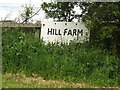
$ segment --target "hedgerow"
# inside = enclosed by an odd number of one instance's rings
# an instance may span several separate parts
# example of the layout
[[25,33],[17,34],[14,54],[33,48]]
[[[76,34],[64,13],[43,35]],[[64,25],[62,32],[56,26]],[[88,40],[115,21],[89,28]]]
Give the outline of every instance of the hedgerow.
[[92,85],[109,86],[113,87],[115,86],[119,87],[118,79],[119,81],[118,74],[118,64],[119,59],[117,57],[109,55],[109,53],[104,50],[95,47],[89,48],[88,45],[90,43],[82,44],[76,43],[72,43],[69,45],[61,45],[47,43],[49,44],[45,45],[44,42],[40,39],[32,37],[34,35],[29,35],[29,33],[26,35],[24,32],[20,31],[20,28],[5,28],[4,30],[3,28],[2,47],[2,59],[3,65],[2,63],[3,70],[3,74],[6,73],[17,73],[24,72],[27,76],[31,76],[32,74],[33,73],[38,75],[44,77],[44,79],[52,79],[63,80],[76,83],[81,82],[88,82],[94,84]]

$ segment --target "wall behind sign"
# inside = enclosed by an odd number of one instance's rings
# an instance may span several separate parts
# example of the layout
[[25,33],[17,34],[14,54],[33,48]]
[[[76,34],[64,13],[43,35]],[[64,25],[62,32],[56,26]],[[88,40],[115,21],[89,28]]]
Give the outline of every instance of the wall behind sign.
[[89,39],[89,32],[88,30],[83,23],[77,22],[42,22],[41,33],[41,37],[46,43],[51,42],[56,43],[54,42],[66,43],[70,43],[70,41],[75,40],[75,41],[83,43],[84,41],[88,41]]

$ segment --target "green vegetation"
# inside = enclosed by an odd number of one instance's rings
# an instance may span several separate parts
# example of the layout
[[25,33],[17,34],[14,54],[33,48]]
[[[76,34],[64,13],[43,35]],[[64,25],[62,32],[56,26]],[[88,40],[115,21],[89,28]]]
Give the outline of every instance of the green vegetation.
[[24,77],[21,75],[17,76],[19,75],[4,74],[6,75],[3,75],[3,81],[2,82],[3,88],[47,88],[47,86],[45,85],[36,84],[36,82],[31,80],[28,80],[28,78]]
[[73,21],[74,18],[78,17],[74,10],[73,10],[75,5],[78,3],[74,2],[58,2],[54,3],[56,2],[52,3],[54,2],[49,3],[43,2],[43,5],[42,3],[41,8],[45,11],[47,19],[48,18],[53,18],[55,20],[60,21],[64,21],[69,22]]
[[2,73],[0,71],[0,90],[2,87]]
[[89,87],[93,87],[93,86],[86,84],[80,84],[76,83],[78,84],[64,82],[64,81],[49,80],[45,80],[41,77],[36,77],[38,76],[33,74],[33,76],[29,77],[25,77],[27,76],[22,73],[18,73],[20,74],[7,74],[3,75],[3,79],[2,84],[3,82],[3,88],[14,88],[12,87],[17,88],[22,88],[20,87],[25,88],[83,88],[81,87],[85,88]]
[[34,5],[31,4],[31,0],[29,3],[30,4],[26,4],[22,5],[23,10],[24,9],[21,13],[20,11],[20,18],[22,19],[22,23],[29,23],[33,22],[33,19],[32,18],[36,15],[37,15],[41,8],[39,8],[36,12]]
[[2,60],[3,66],[2,65],[3,70],[3,74],[8,73],[12,73],[14,74],[23,72],[25,75],[30,76],[33,74],[37,74],[39,76],[43,77],[43,79],[48,80],[48,79],[55,80],[63,80],[67,82],[82,83],[86,82],[96,86],[105,87],[119,87],[120,85],[118,82],[118,65],[119,59],[116,57],[111,55],[107,52],[98,48],[92,47],[89,46],[89,43],[81,44],[72,42],[70,45],[64,45],[50,44],[44,45],[44,42],[41,40],[33,37],[32,33],[27,33],[27,34],[21,31],[20,28],[4,28],[3,30],[3,34],[2,43],[3,51],[2,55],[3,61]]
[[92,45],[101,47],[102,48],[107,50],[113,54],[117,54],[120,59],[120,42],[119,38],[120,34],[120,21],[119,16],[120,18],[120,13],[119,9],[120,3],[114,2],[103,2],[99,3],[97,2],[95,3],[80,3],[80,6],[82,10],[82,21],[84,21],[85,22],[87,27],[90,31],[91,35],[90,33],[90,41]]

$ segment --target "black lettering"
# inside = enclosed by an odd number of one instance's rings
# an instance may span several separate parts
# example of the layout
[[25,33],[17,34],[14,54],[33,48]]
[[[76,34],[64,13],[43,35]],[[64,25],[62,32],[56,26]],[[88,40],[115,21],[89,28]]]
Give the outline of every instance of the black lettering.
[[77,35],[76,30],[77,29],[73,29],[73,35]]
[[83,35],[83,28],[81,31],[78,29],[77,35],[81,34],[82,37]]
[[68,34],[72,35],[72,30],[69,30],[67,35],[70,35]]
[[67,29],[68,28],[64,29],[64,36],[67,32]]
[[59,35],[61,35],[60,30],[58,32]]
[[48,36],[50,33],[52,36],[52,27],[51,30],[48,28],[48,34],[47,32]]
[[55,33],[55,29],[52,30],[52,35],[56,34]]
[[53,29],[55,30],[55,35],[59,35],[57,33],[57,29]]

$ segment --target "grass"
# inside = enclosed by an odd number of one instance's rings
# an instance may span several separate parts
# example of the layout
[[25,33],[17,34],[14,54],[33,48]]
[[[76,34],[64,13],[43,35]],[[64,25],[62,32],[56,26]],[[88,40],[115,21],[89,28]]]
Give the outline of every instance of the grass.
[[14,74],[23,72],[24,74],[28,76],[32,76],[32,73],[37,74],[39,77],[43,77],[44,80],[58,80],[68,82],[76,83],[80,83],[85,82],[95,86],[102,87],[120,87],[120,85],[118,81],[119,79],[118,69],[119,59],[105,51],[95,47],[91,48],[89,48],[89,43],[80,44],[78,43],[74,43],[74,42],[69,45],[64,45],[50,44],[44,45],[44,41],[31,37],[34,35],[28,34],[26,35],[25,33],[21,32],[19,28],[14,28],[16,29],[5,29],[3,32],[2,45],[3,43],[3,52],[2,57],[3,55],[3,62],[2,60],[3,66],[3,74],[7,73],[11,73]]
[[88,84],[84,85],[86,84],[78,84],[77,82],[77,84],[65,82],[63,81],[48,80],[45,80],[41,77],[36,77],[35,75],[30,77],[26,77],[24,74],[20,73],[18,74],[7,74],[3,75],[3,82],[2,80],[3,86],[1,87],[6,88],[87,88],[87,87],[91,88],[89,87],[93,88],[93,86]]
[[2,74],[0,72],[0,90],[2,87]]
[[[39,85],[34,82],[26,83],[23,79],[23,78],[17,76],[16,78],[15,75],[7,74],[8,75],[3,75],[2,85],[4,85],[1,87],[6,88],[47,88],[47,86],[45,85]],[[25,79],[25,78],[24,77],[24,79]]]

